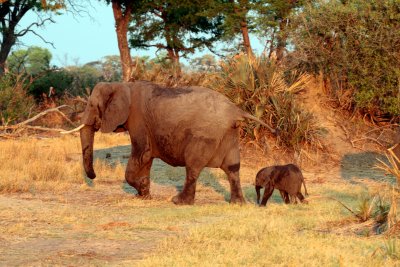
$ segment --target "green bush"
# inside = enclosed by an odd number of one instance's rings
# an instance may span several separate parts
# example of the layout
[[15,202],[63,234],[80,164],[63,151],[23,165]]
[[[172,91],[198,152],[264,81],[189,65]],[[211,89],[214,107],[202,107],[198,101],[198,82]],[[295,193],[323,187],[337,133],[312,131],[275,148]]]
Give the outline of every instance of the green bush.
[[321,0],[305,6],[302,12],[298,13],[293,19],[292,40],[295,46],[294,59],[307,70],[311,70],[317,73],[322,72],[326,79],[330,81],[334,94],[339,94],[345,90],[351,90],[355,93],[352,98],[352,108],[360,110],[373,116],[392,117],[400,115],[400,51],[399,47],[400,39],[400,0],[375,0],[371,1],[357,0],[342,1],[336,0],[323,1]]
[[87,88],[91,89],[99,82],[104,80],[101,72],[97,69],[89,65],[85,65],[81,67],[70,67],[66,69],[61,69],[53,70],[39,76],[33,77],[34,81],[29,87],[28,93],[32,95],[37,99],[40,100],[43,94],[49,94],[49,88],[52,87],[55,89],[55,93],[59,96],[66,94],[73,95],[73,96],[86,94]]
[[0,114],[1,124],[15,123],[22,120],[27,118],[35,106],[35,103],[32,97],[27,94],[25,87],[25,83],[22,81],[17,79],[17,80],[10,76],[5,76],[0,79]]
[[65,70],[57,70],[55,71],[48,72],[44,75],[36,78],[33,83],[29,87],[29,91],[28,89],[29,94],[33,95],[37,99],[41,99],[43,94],[48,95],[50,86],[54,88],[56,94],[61,95],[66,91],[70,90],[72,82],[73,82],[74,78],[73,74]]

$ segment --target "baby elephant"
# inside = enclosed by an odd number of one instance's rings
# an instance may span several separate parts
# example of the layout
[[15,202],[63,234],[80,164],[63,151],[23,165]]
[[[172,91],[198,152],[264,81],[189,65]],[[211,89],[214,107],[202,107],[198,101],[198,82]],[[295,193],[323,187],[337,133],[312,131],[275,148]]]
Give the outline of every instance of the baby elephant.
[[280,165],[267,167],[262,169],[257,173],[255,187],[257,195],[257,204],[259,204],[260,196],[260,190],[263,186],[265,188],[263,198],[260,205],[265,206],[268,200],[272,194],[274,189],[275,188],[279,190],[282,197],[286,204],[290,203],[289,195],[293,202],[297,203],[296,196],[301,202],[305,202],[305,199],[301,192],[301,185],[304,184],[305,194],[308,195],[306,187],[303,176],[300,170],[296,165],[292,164],[286,165]]

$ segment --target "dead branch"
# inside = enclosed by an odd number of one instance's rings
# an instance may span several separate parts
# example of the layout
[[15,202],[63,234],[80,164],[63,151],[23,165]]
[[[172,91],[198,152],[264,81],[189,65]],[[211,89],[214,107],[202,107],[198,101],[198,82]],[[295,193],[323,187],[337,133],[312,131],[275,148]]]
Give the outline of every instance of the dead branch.
[[59,110],[59,109],[67,107],[70,108],[68,105],[61,105],[61,106],[54,108],[48,109],[44,111],[29,119],[14,125],[10,125],[0,126],[0,130],[15,130],[20,128],[24,128],[40,130],[51,131],[58,131],[56,132],[66,131],[63,129],[58,129],[48,128],[36,126],[29,126],[28,124],[40,118],[49,113],[54,112],[58,113],[59,114],[66,120],[71,124],[74,126],[76,126],[66,115]]
[[355,148],[354,143],[357,142],[364,140],[370,140],[376,143],[384,148],[386,148],[383,144],[378,141],[377,139],[369,137],[365,137],[357,139],[353,140],[350,140],[350,141],[353,146],[353,148],[354,146]]

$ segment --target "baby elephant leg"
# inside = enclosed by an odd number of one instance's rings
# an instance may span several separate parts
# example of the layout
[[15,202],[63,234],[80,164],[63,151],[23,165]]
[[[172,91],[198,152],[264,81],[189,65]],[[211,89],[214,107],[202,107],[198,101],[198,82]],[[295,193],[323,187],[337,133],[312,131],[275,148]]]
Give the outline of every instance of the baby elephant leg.
[[265,187],[264,192],[263,198],[261,202],[260,206],[266,206],[266,204],[268,200],[272,194],[274,189],[275,188],[271,186],[267,187],[269,186]]
[[285,203],[285,204],[289,204],[290,202],[289,196],[287,192],[283,190],[279,190],[280,192],[280,194]]
[[308,203],[307,199],[306,201],[305,198],[302,194],[301,192],[298,192],[296,196],[297,196],[297,197],[300,201],[302,203]]

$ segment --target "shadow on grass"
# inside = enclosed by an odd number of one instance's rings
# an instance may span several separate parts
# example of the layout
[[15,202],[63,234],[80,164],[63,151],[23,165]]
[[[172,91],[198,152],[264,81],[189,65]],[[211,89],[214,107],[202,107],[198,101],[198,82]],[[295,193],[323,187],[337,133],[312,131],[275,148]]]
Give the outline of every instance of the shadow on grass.
[[344,155],[341,161],[341,177],[355,184],[359,183],[358,179],[365,179],[365,178],[376,181],[383,181],[391,183],[395,183],[395,178],[391,175],[386,175],[382,170],[373,168],[379,163],[378,159],[388,163],[387,158],[383,155],[378,153],[372,152],[365,152],[361,153],[348,154]]
[[[150,175],[151,181],[160,185],[169,186],[174,186],[179,191],[183,190],[183,185],[185,181],[186,172],[184,167],[173,167],[158,159],[154,159],[153,162]],[[124,146],[119,146],[103,149],[94,150],[94,160],[101,160],[106,162],[111,166],[115,166],[119,164],[126,166],[128,162],[131,151],[131,145]],[[210,187],[219,194],[223,195],[225,200],[229,201],[230,197],[230,193],[219,183],[218,178],[210,172],[208,168],[204,168],[197,182],[205,186]],[[122,185],[122,190],[127,193],[132,194],[137,194],[136,190],[124,181]],[[93,186],[93,182],[88,178],[85,180],[90,180],[90,185],[87,181],[88,186]]]

